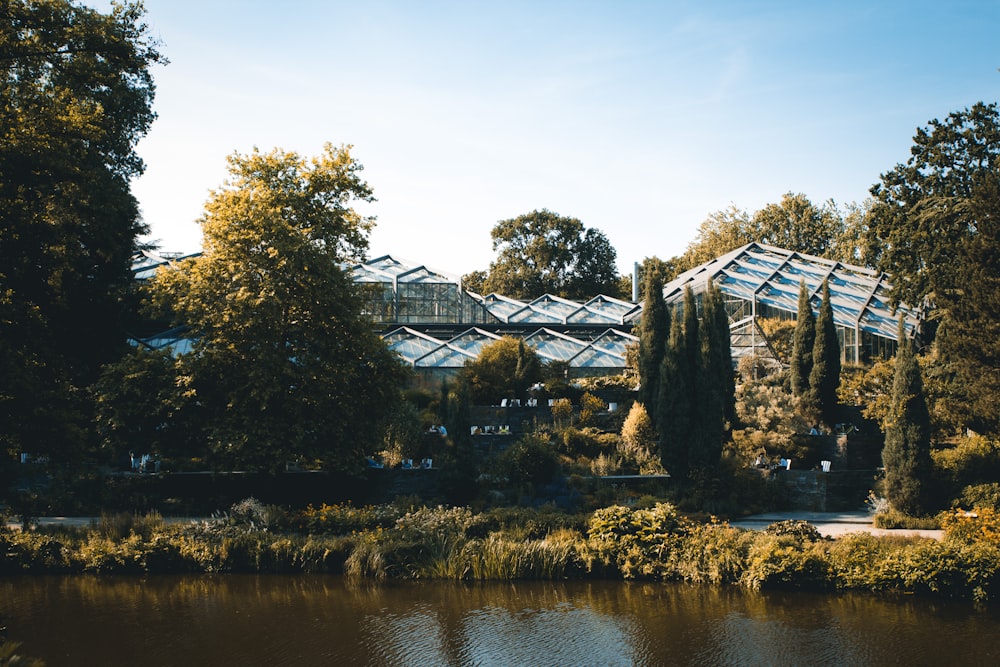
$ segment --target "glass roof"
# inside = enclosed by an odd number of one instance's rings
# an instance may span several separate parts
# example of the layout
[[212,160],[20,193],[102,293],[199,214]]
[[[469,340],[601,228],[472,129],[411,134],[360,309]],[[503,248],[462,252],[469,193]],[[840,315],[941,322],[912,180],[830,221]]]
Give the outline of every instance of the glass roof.
[[869,269],[755,243],[751,243],[681,274],[664,287],[664,298],[670,305],[683,299],[684,287],[689,286],[699,293],[708,281],[712,280],[724,294],[749,300],[755,298],[760,303],[793,313],[797,310],[799,282],[805,282],[814,311],[819,308],[822,281],[828,277],[835,325],[851,329],[856,328],[895,341],[900,312],[904,315],[906,327],[911,337],[919,323],[916,315],[904,305],[894,311],[888,307],[889,284],[887,275]]
[[356,282],[436,283],[459,284],[460,278],[430,269],[423,265],[413,263],[393,257],[388,254],[380,257],[350,266],[350,272]]
[[[610,328],[592,341],[577,339],[565,334],[542,328],[524,338],[525,342],[536,351],[543,361],[568,361],[571,368],[596,367],[621,369],[625,367],[625,351],[627,345],[636,343],[638,338]],[[382,337],[405,361],[418,368],[455,368],[463,366],[467,360],[476,358],[484,346],[498,339],[498,335],[476,328],[472,328],[448,340],[441,340],[402,326]]]

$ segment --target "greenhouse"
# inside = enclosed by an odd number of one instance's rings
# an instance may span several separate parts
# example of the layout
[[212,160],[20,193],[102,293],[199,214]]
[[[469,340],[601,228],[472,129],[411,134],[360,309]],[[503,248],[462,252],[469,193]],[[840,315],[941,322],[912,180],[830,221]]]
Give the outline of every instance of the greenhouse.
[[664,286],[664,298],[668,305],[677,306],[683,302],[686,286],[699,297],[710,279],[724,296],[730,321],[733,360],[746,356],[774,358],[773,349],[762,325],[768,320],[796,320],[800,282],[805,282],[814,313],[818,313],[822,283],[828,279],[834,319],[844,363],[864,363],[893,356],[896,349],[899,316],[903,314],[906,333],[915,338],[919,329],[919,320],[913,311],[903,306],[892,308],[889,296],[891,285],[886,274],[869,269],[756,243],[751,243],[681,274]]
[[[391,349],[423,376],[452,375],[470,359],[475,359],[484,345],[505,335],[522,338],[546,361],[566,362],[571,376],[619,373],[626,368],[626,347],[638,343],[630,332],[642,313],[642,305],[601,295],[582,303],[547,294],[527,302],[496,294],[482,296],[463,289],[460,278],[388,255],[345,267],[364,295],[364,311]],[[800,280],[806,283],[814,310],[818,312],[822,282],[829,279],[834,317],[844,361],[855,364],[894,355],[899,314],[903,313],[908,334],[914,337],[920,322],[910,309],[891,309],[887,276],[872,270],[752,242],[680,275],[663,287],[668,305],[679,306],[689,285],[698,296],[711,279],[724,296],[730,321],[733,360],[746,356],[777,359],[767,334],[768,322],[796,320]],[[184,329],[151,324],[133,343],[154,349],[169,348],[180,354],[191,348]],[[148,280],[158,268],[187,257],[145,251],[134,256],[133,271],[137,280]]]
[[[495,294],[483,296],[462,289],[460,278],[387,255],[345,267],[361,290],[364,300],[363,312],[379,330],[387,345],[426,379],[454,375],[469,359],[475,359],[483,346],[506,335],[522,338],[537,351],[543,361],[567,362],[572,376],[621,372],[625,367],[625,347],[638,341],[629,332],[641,313],[640,305],[600,295],[581,303],[546,294],[527,302]],[[191,350],[186,327],[167,328],[167,323],[146,322],[133,338],[133,343],[151,349],[169,349],[178,354]],[[195,255],[184,256],[143,251],[133,257],[133,273],[137,281],[149,280],[159,268]]]

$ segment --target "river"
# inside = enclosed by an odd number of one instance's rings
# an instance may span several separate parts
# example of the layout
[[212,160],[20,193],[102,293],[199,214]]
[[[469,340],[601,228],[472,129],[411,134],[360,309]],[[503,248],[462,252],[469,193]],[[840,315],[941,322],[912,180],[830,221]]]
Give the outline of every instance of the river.
[[63,665],[190,665],[372,665],[425,667],[431,665],[532,666],[707,665],[1000,665],[1000,612],[976,610],[970,604],[853,594],[753,593],[731,588],[615,582],[503,583],[478,584],[349,582],[338,576],[213,576],[97,577],[93,576],[0,578],[0,623],[8,639],[22,642],[20,654],[42,659],[51,667]]

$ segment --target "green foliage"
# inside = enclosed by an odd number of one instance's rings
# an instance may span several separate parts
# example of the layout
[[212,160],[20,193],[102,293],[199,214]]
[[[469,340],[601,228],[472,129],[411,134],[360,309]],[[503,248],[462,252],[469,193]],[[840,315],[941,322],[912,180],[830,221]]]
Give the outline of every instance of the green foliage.
[[793,394],[798,397],[806,395],[809,389],[809,380],[813,364],[813,352],[816,335],[816,321],[813,313],[807,288],[804,281],[801,281],[797,310],[798,314],[794,331],[793,344],[789,365],[789,377]]
[[888,510],[875,514],[873,518],[873,524],[876,528],[889,529],[930,530],[936,530],[940,528],[940,523],[938,518],[934,516],[918,517],[905,514],[890,507]]
[[734,382],[728,322],[722,296],[713,283],[709,282],[702,296],[703,320],[699,330],[699,356],[693,376],[695,391],[697,426],[693,431],[689,457],[691,466],[703,469],[711,469],[717,467],[721,455],[727,422],[734,418]]
[[809,424],[803,417],[799,399],[784,388],[781,376],[769,376],[759,380],[742,382],[736,393],[736,407],[737,419],[744,427],[733,432],[733,444],[748,465],[763,451],[770,456],[789,456],[794,446],[793,435],[808,432]]
[[624,465],[630,468],[634,468],[639,474],[660,474],[664,472],[662,465],[656,453],[656,438],[651,421],[643,404],[635,401],[621,429],[618,453],[622,458]]
[[179,358],[177,380],[200,415],[185,426],[198,432],[221,465],[283,470],[286,461],[300,458],[338,469],[359,465],[364,454],[373,450],[381,437],[383,423],[397,401],[406,371],[362,317],[360,297],[342,263],[364,252],[372,221],[361,217],[349,206],[355,201],[371,201],[372,195],[347,147],[326,146],[322,155],[307,161],[298,155],[277,150],[267,154],[234,155],[229,158],[230,180],[211,195],[201,222],[204,236],[204,254],[157,274],[150,288],[156,305],[193,330],[193,351]]
[[883,484],[886,496],[892,508],[909,515],[919,516],[929,509],[929,486],[933,467],[930,452],[930,418],[923,394],[923,387],[918,364],[913,353],[912,346],[904,334],[903,321],[900,317],[899,334],[900,342],[896,356],[891,409],[885,432],[886,436],[882,454],[885,476]]
[[665,579],[669,574],[667,559],[672,548],[680,541],[680,537],[688,530],[689,524],[678,513],[675,507],[667,503],[659,503],[649,509],[634,509],[616,505],[597,510],[592,516],[587,533],[588,543],[598,566],[613,569],[626,579]]
[[605,411],[607,407],[606,403],[598,397],[586,391],[581,397],[580,402],[580,414],[579,421],[580,425],[587,425],[592,423],[596,414]]
[[154,121],[152,67],[165,61],[142,19],[142,3],[121,3],[106,13],[65,0],[38,2],[11,0],[4,3],[0,40],[0,209],[0,395],[0,452],[26,451],[72,459],[86,453],[91,407],[84,392],[102,367],[125,351],[125,305],[131,280],[130,259],[144,227],[129,182],[145,168],[134,149]]
[[822,589],[828,587],[831,578],[829,566],[822,547],[818,547],[814,541],[800,539],[798,535],[776,535],[765,532],[756,539],[750,549],[747,558],[747,565],[741,577],[741,583],[752,590],[769,589]]
[[481,540],[473,540],[466,544],[461,556],[465,566],[460,575],[462,579],[499,581],[518,579],[560,580],[580,577],[584,571],[584,562],[581,554],[583,543],[578,534],[567,531],[528,541],[510,538],[497,534],[491,534]]
[[112,514],[103,513],[93,529],[100,537],[110,540],[121,540],[133,535],[137,535],[145,539],[149,539],[153,533],[163,529],[164,523],[162,516],[157,512],[153,511],[143,515],[127,512],[119,512]]
[[481,293],[494,292],[520,299],[533,299],[546,294],[580,300],[602,294],[617,297],[616,252],[604,234],[598,230],[585,228],[578,219],[565,217],[544,209],[497,222],[491,233],[493,250],[498,253],[495,261],[491,262],[488,274],[479,287]]
[[958,439],[950,446],[942,446],[932,451],[934,466],[941,472],[943,477],[957,487],[995,480],[1000,476],[1000,440],[980,435],[970,435]]
[[978,484],[966,486],[962,491],[959,501],[960,506],[974,508],[988,508],[996,511],[1000,510],[1000,483],[993,482],[991,483]]
[[823,540],[823,537],[816,527],[804,520],[785,520],[769,524],[763,532],[777,537],[788,536],[793,538],[800,542],[813,542]]
[[182,388],[178,386],[175,360],[170,351],[153,351],[139,348],[127,354],[117,362],[106,366],[94,388],[97,428],[101,443],[109,458],[116,461],[123,461],[130,451],[141,448],[143,453],[154,453],[163,456],[194,456],[199,455],[198,444],[183,426],[189,406]]
[[661,371],[660,392],[660,402],[656,409],[658,416],[656,420],[658,427],[660,456],[663,467],[674,477],[682,479],[686,476],[689,470],[688,448],[690,432],[692,427],[692,410],[691,379],[687,369],[684,341],[683,322],[680,318],[674,318],[671,327],[671,332]]
[[1000,388],[1000,284],[995,269],[1000,251],[1000,203],[1000,114],[996,105],[979,102],[942,120],[932,119],[926,128],[918,128],[908,161],[883,174],[871,191],[876,200],[870,216],[866,238],[869,257],[877,267],[893,276],[893,299],[903,303],[922,304],[927,296],[937,312],[931,313],[931,320],[940,321],[939,344],[957,374],[955,386],[966,394],[967,423],[978,430],[993,433],[1000,427],[994,400]]
[[325,503],[317,507],[309,506],[304,510],[298,511],[289,517],[289,522],[296,530],[310,534],[346,535],[351,533],[391,527],[402,516],[402,512],[393,505],[368,505],[357,508],[350,503],[330,505]]
[[614,452],[618,448],[619,438],[617,434],[604,432],[594,428],[588,427],[581,429],[570,427],[562,431],[560,439],[560,451],[572,458],[583,457],[592,458],[600,455]]
[[648,406],[656,406],[659,402],[659,387],[663,359],[670,330],[670,313],[663,300],[663,283],[661,274],[656,270],[647,272],[644,285],[645,291],[642,316],[636,334],[639,339],[638,348],[639,402]]
[[522,340],[509,336],[505,336],[483,347],[476,359],[467,361],[462,370],[461,380],[467,387],[473,404],[488,405],[498,405],[503,398],[525,398],[529,387],[542,380],[543,369],[536,352]]
[[573,406],[570,398],[558,398],[553,401],[551,408],[551,412],[553,419],[557,426],[567,426],[572,419],[573,413]]
[[735,206],[710,214],[700,226],[696,237],[676,263],[677,272],[692,268],[751,242],[758,242],[790,250],[854,263],[858,262],[858,236],[864,224],[863,207],[850,207],[842,213],[831,199],[817,208],[804,194],[786,193],[778,204],[769,204],[752,214]]
[[[794,341],[794,337],[797,321],[778,318],[767,318],[757,317],[757,323],[776,359],[783,364],[790,365],[792,360]],[[766,367],[758,371],[757,375],[760,376],[767,373]],[[742,357],[740,361],[750,361],[751,357]],[[750,373],[748,377],[754,377]],[[811,363],[811,354],[809,358]]]
[[498,457],[497,465],[502,474],[515,486],[544,484],[552,480],[559,473],[559,459],[554,447],[542,434],[527,434],[506,450]]
[[841,353],[833,316],[828,280],[823,281],[821,296],[822,301],[816,323],[816,333],[813,348],[813,359],[809,377],[808,410],[815,410],[820,419],[830,428],[836,423],[838,406],[838,388],[840,383]]
[[989,507],[975,507],[973,511],[966,511],[959,509],[952,512],[942,514],[941,526],[945,533],[945,539],[952,542],[968,544],[985,543],[1000,548],[1000,511]]

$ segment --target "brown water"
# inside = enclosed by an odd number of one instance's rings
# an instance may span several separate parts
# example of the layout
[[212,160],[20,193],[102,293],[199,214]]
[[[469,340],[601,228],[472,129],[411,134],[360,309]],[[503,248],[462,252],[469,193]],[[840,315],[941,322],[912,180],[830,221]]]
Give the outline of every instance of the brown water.
[[0,579],[0,626],[7,625],[6,638],[22,642],[21,654],[44,659],[48,665],[387,665],[533,665],[1000,665],[1000,613],[973,610],[970,604],[934,602],[910,598],[890,600],[861,595],[751,594],[740,590],[665,584],[627,584],[612,582],[530,583],[471,585],[444,583],[396,584],[351,584],[337,576],[162,576],[145,578],[33,577]]

